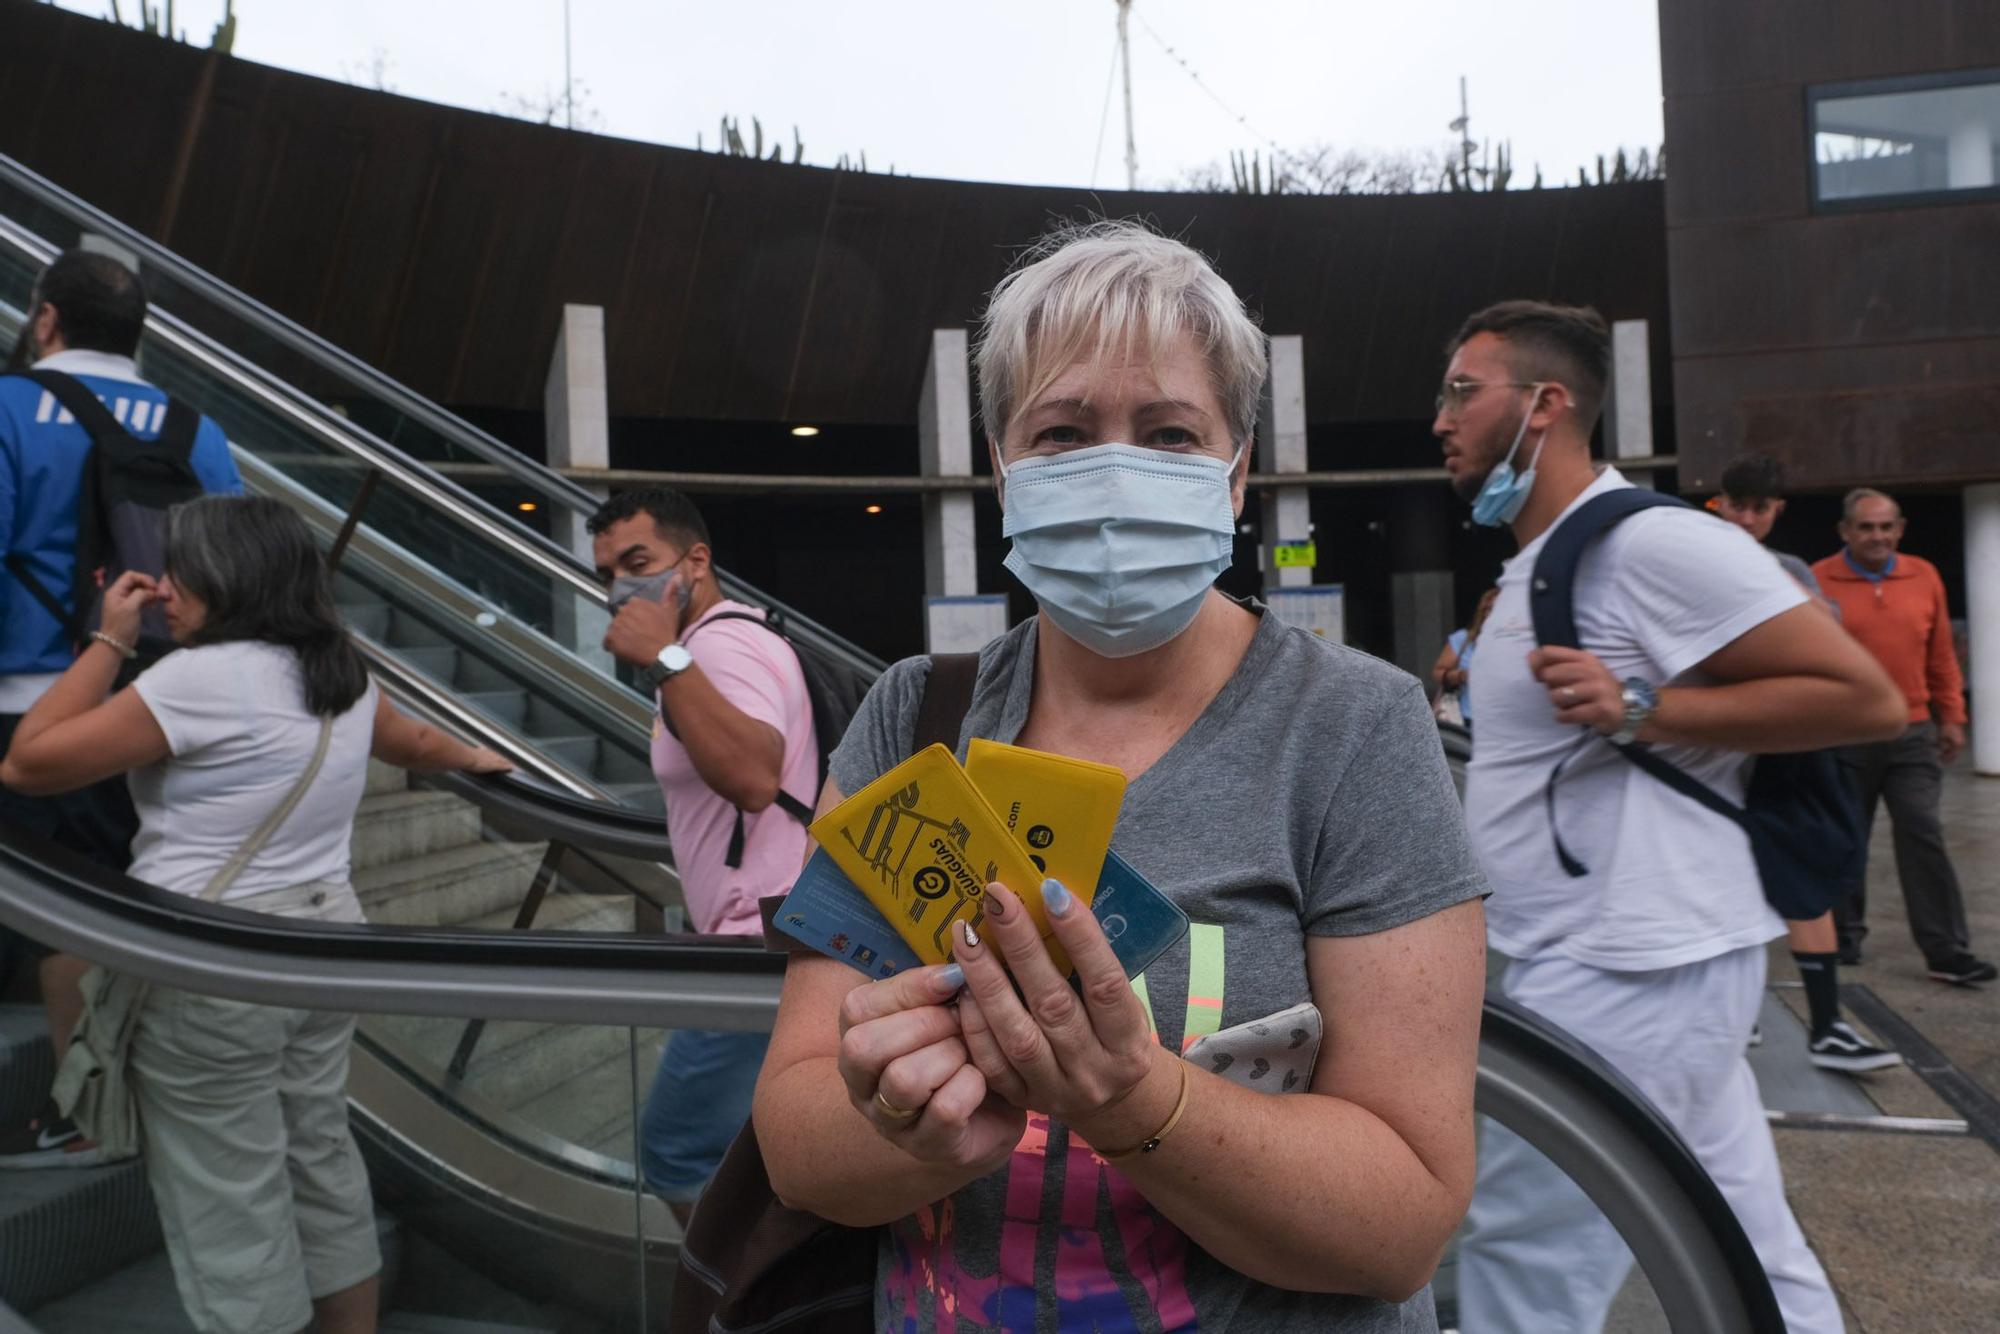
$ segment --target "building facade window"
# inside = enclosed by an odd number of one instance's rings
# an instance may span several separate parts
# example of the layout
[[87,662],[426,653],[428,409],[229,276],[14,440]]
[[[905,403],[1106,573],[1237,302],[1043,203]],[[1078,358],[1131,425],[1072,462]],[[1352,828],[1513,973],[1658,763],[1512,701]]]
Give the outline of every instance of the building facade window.
[[1829,209],[2000,199],[2000,69],[1817,86],[1807,90],[1808,124],[1813,146],[1813,199],[1815,207]]

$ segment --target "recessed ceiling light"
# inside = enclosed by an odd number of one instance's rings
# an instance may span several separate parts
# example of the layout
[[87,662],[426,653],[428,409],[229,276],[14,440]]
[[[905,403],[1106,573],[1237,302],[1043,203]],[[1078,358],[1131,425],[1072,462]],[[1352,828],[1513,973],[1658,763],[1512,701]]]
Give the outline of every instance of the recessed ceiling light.
[[811,437],[816,436],[821,432],[817,426],[807,425],[799,425],[791,428],[791,434],[796,437]]
[[883,506],[879,504],[871,504],[865,507],[865,513],[872,515],[883,513]]
[[537,502],[527,501],[518,502],[517,510],[524,513],[535,512],[538,508]]

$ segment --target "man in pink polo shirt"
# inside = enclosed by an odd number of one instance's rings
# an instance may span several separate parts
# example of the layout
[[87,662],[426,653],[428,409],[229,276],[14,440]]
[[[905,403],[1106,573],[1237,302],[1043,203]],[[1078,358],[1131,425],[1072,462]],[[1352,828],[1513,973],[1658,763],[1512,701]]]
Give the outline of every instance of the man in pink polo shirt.
[[[808,690],[799,661],[786,640],[760,624],[763,612],[724,597],[716,579],[706,524],[691,502],[679,492],[660,488],[621,493],[588,520],[597,575],[608,585],[615,615],[603,645],[620,660],[642,669],[657,698],[651,763],[661,788],[690,923],[698,933],[759,935],[758,899],[787,892],[805,859],[805,820],[818,797],[818,757]],[[642,1115],[641,1165],[645,1183],[684,1219],[748,1114],[768,1034],[682,1030],[671,1036]]]

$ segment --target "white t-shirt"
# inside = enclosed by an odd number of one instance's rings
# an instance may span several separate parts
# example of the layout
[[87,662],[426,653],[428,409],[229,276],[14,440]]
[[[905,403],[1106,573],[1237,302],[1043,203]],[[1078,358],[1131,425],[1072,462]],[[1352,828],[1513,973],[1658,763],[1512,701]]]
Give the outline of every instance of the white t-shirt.
[[[177,892],[198,895],[303,775],[317,744],[320,720],[307,713],[296,653],[264,642],[241,641],[177,650],[138,677],[135,687],[168,740],[172,758],[132,773],[128,780],[141,827],[133,843],[132,877]],[[222,902],[308,882],[348,880],[353,821],[365,787],[378,693],[372,681],[362,699],[337,719],[322,768],[301,801],[225,893]]]
[[[1505,565],[1470,682],[1478,724],[1467,778],[1466,813],[1472,843],[1493,888],[1485,910],[1492,946],[1518,959],[1552,952],[1606,970],[1631,971],[1680,966],[1776,938],[1784,925],[1764,900],[1747,837],[1737,825],[1663,785],[1595,738],[1571,759],[1557,788],[1556,814],[1564,844],[1589,873],[1572,879],[1557,862],[1545,792],[1552,769],[1575,749],[1582,729],[1556,722],[1547,689],[1534,679],[1526,658],[1536,647],[1527,588],[1546,533]],[[1573,602],[1579,641],[1621,679],[1637,676],[1657,685],[1703,684],[1695,666],[1757,625],[1807,600],[1799,586],[1741,529],[1699,511],[1665,508],[1632,514],[1586,550],[1578,569]],[[1739,752],[1658,746],[1658,753],[1734,802],[1742,802],[1751,761]],[[1561,517],[1600,493],[1630,484],[1608,467]]]

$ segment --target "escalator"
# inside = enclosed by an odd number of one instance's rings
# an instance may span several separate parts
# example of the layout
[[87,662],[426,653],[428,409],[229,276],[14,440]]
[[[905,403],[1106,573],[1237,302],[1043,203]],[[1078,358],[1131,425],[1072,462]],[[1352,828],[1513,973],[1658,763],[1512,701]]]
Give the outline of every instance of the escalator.
[[[631,1121],[661,1032],[679,1026],[754,1030],[774,1018],[783,958],[748,945],[689,936],[304,923],[207,905],[114,876],[28,836],[0,830],[0,923],[150,980],[230,998],[363,1012],[350,1093],[391,1258],[384,1330],[658,1331],[674,1275],[672,1218],[635,1186],[630,1170]],[[1778,1328],[1775,1305],[1753,1252],[1717,1191],[1666,1124],[1593,1055],[1505,1002],[1489,1002],[1480,1049],[1479,1109],[1548,1154],[1621,1231],[1639,1266],[1620,1303],[1630,1327],[1722,1334]],[[41,1175],[68,1190],[29,1209],[0,1208],[0,1298],[43,1333],[182,1330],[136,1163]],[[637,824],[528,780],[453,780],[493,824],[606,869],[653,851]],[[588,1071],[525,1101],[506,1087],[551,1033],[584,1039],[604,1057]],[[0,1073],[0,1106],[39,1096],[47,1072],[17,1046]],[[1436,1284],[1448,1327],[1453,1310],[1449,1259]],[[22,1021],[0,1006],[0,1033]],[[472,1059],[453,1073],[469,1039]]]
[[[524,505],[573,525],[597,500],[5,158],[0,158],[0,336],[11,341],[34,274],[58,250],[93,235],[138,257],[153,303],[140,363],[146,375],[221,423],[249,487],[300,512],[337,565],[337,597],[376,677],[403,708],[510,756],[521,770],[513,779],[438,778],[415,786],[398,771],[376,766],[357,820],[353,876],[371,924],[347,928],[258,917],[148,890],[0,829],[0,921],[48,943],[157,981],[231,998],[361,1012],[349,1094],[382,1211],[390,1331],[659,1330],[680,1231],[669,1212],[637,1186],[635,1125],[663,1040],[674,1027],[761,1029],[773,1016],[782,961],[742,942],[689,936],[647,756],[651,705],[597,648],[607,613],[586,563],[518,517]],[[1770,1292],[1727,1208],[1672,1134],[1599,1061],[1520,1013],[1491,1005],[1482,1050],[1480,1108],[1543,1150],[1575,1179],[1629,1240],[1643,1275],[1621,1301],[1638,1327],[1725,1331],[1771,1328]],[[0,1183],[0,1300],[44,1332],[183,1330],[141,1171],[130,1164]],[[36,1008],[0,1006],[0,1115],[24,1121],[47,1086],[47,1045]],[[858,694],[883,664],[725,573],[728,595],[772,610],[824,673]],[[1437,1287],[1448,1320],[1453,1303],[1448,1262]]]

